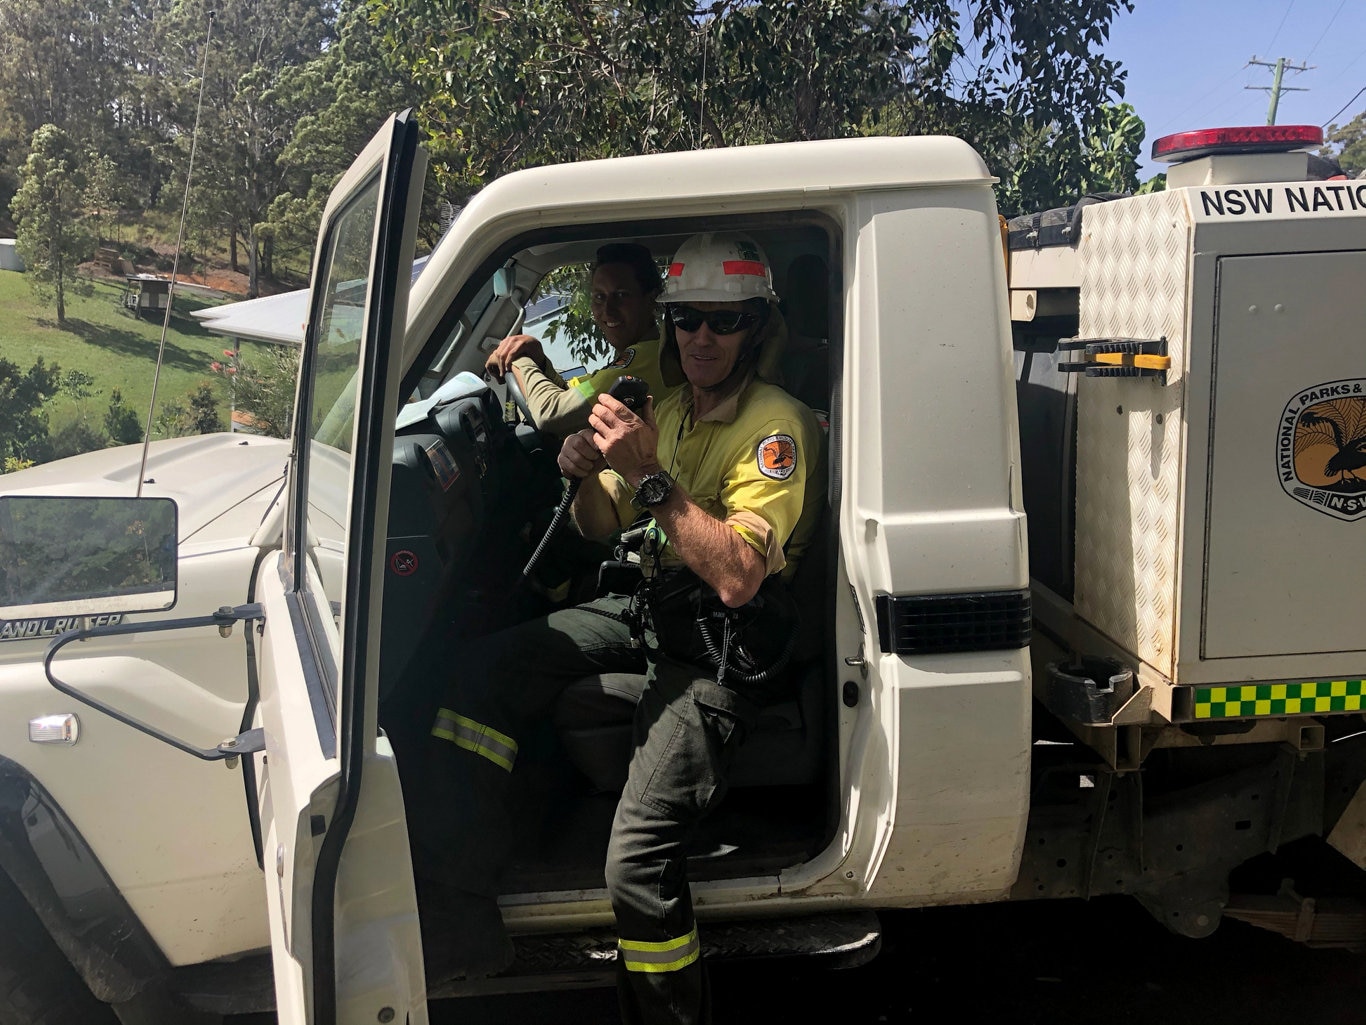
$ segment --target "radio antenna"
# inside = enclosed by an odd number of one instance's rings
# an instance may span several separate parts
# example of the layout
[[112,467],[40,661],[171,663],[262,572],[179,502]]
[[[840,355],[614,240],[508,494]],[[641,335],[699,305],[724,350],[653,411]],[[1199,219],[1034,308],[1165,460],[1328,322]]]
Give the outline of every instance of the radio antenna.
[[701,148],[701,140],[704,134],[706,85],[708,46],[710,22],[703,22],[702,31],[703,37],[702,60],[702,68],[699,105],[696,133],[694,140],[694,149]]
[[206,32],[200,84],[191,141],[185,188],[164,317],[160,339],[144,436],[135,497],[140,498],[145,480],[151,433],[156,405],[159,376],[163,361],[169,325],[174,303],[178,266],[185,229],[204,91],[212,30],[215,14],[211,9],[208,13],[208,26]]

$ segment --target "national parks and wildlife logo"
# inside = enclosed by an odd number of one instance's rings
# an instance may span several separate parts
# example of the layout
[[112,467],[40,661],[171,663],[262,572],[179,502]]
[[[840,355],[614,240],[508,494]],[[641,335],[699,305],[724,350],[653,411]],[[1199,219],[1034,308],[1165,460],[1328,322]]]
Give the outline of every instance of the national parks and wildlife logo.
[[1352,522],[1366,515],[1366,377],[1331,382],[1300,390],[1287,403],[1277,429],[1276,460],[1278,478],[1286,494],[1311,508],[1338,519]]
[[796,467],[797,450],[795,440],[788,434],[775,434],[764,438],[757,447],[757,461],[760,472],[766,476],[778,480],[785,480],[792,475]]

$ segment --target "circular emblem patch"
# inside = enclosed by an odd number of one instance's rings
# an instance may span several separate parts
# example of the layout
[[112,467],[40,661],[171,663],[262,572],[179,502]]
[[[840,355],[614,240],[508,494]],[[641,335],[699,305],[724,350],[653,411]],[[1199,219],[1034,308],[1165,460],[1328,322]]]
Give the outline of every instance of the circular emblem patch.
[[620,369],[628,367],[634,359],[636,352],[635,347],[627,347],[613,362],[609,364],[608,369]]
[[796,467],[797,449],[795,441],[791,436],[784,434],[775,434],[765,438],[757,445],[757,461],[760,472],[773,479],[784,480],[791,476]]
[[1276,462],[1279,481],[1286,494],[1313,509],[1347,522],[1366,516],[1366,377],[1326,383],[1299,391],[1286,405],[1277,429]]

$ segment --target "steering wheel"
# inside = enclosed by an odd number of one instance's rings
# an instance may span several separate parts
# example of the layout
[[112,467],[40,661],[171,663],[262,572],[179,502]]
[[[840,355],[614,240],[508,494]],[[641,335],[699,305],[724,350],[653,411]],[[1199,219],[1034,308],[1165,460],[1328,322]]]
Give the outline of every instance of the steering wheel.
[[537,425],[528,405],[515,373],[510,367],[503,380],[507,397],[515,406],[523,422],[533,429],[537,429]]

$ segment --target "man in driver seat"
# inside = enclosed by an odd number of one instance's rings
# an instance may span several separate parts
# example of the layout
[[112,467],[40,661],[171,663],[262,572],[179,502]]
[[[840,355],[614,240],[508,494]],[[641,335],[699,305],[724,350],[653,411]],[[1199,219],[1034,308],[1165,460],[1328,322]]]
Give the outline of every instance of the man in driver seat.
[[767,257],[752,239],[740,233],[707,233],[685,241],[674,257],[662,294],[666,329],[661,361],[687,381],[656,407],[652,399],[639,416],[608,394],[598,396],[585,430],[567,437],[558,460],[564,475],[584,481],[572,507],[576,525],[587,538],[605,538],[634,523],[641,524],[643,582],[633,595],[613,595],[504,630],[473,645],[453,678],[432,730],[428,807],[414,817],[414,847],[432,980],[501,972],[512,958],[496,903],[499,876],[510,856],[513,814],[505,799],[521,736],[532,721],[549,714],[563,689],[583,677],[609,672],[645,674],[635,716],[633,756],[612,827],[605,877],[619,933],[618,976],[623,1018],[629,1022],[702,1022],[710,1019],[708,991],[687,879],[685,847],[696,827],[726,792],[730,760],[763,704],[783,685],[780,671],[798,628],[783,583],[810,539],[824,503],[823,438],[813,412],[761,377],[783,333]]
[[610,348],[612,360],[598,371],[566,381],[554,370],[538,338],[521,333],[504,338],[486,360],[486,370],[501,382],[513,377],[536,427],[560,438],[584,428],[596,397],[625,373],[646,381],[655,395],[664,396],[659,354],[660,345],[655,315],[656,303],[661,286],[654,258],[644,245],[614,241],[599,248],[590,271],[589,294],[592,319]]

